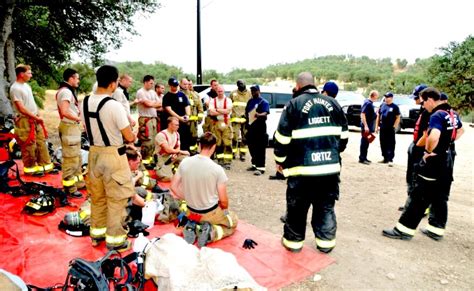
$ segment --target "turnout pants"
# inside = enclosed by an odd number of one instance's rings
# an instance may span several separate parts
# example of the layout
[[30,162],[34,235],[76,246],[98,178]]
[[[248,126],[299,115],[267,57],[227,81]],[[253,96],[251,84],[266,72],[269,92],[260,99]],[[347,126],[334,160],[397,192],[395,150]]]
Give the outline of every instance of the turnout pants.
[[319,248],[334,248],[336,243],[335,239],[337,227],[336,217],[334,209],[335,203],[339,196],[339,175],[332,175],[330,176],[301,176],[288,178],[286,195],[287,205],[287,219],[284,228],[284,244],[288,247],[295,249],[302,249],[305,236],[307,214],[310,206],[312,206],[312,216],[311,223],[316,240],[316,246]]
[[180,163],[186,156],[187,155],[177,154],[172,155],[166,154],[162,155],[157,155],[157,162],[155,170],[159,181],[161,181],[165,182],[170,181],[173,176],[175,171],[178,167]]
[[91,196],[91,221],[90,236],[95,239],[101,239],[105,238],[106,243],[108,247],[116,247],[121,245],[126,242],[127,236],[126,222],[127,214],[126,208],[130,198],[134,195],[135,191],[131,178],[132,176],[130,171],[125,153],[120,155],[118,149],[120,148],[115,146],[103,147],[91,146],[89,154],[88,165],[89,169],[88,173],[89,177],[87,181],[87,189]]
[[231,235],[235,232],[238,222],[238,216],[233,212],[229,211],[229,215],[225,215],[223,210],[218,206],[217,208],[209,212],[202,214],[197,214],[201,216],[200,222],[209,222],[212,226],[211,241],[217,241],[222,239]]
[[24,116],[20,116],[15,122],[15,133],[18,138],[18,145],[20,146],[24,168],[24,174],[32,174],[46,172],[54,169],[54,165],[52,164],[46,143],[46,138],[41,124]]
[[381,128],[380,131],[380,143],[382,154],[384,161],[388,162],[393,161],[393,160],[395,153],[395,146],[396,142],[395,137],[395,129],[392,127],[388,128]]
[[250,125],[248,129],[247,136],[248,145],[251,157],[251,161],[252,165],[256,167],[257,170],[261,171],[265,171],[266,149],[268,142],[268,136],[266,132],[266,124],[264,121],[260,121],[256,120],[253,124]]
[[222,121],[215,121],[213,125],[213,132],[216,136],[217,140],[216,151],[216,155],[217,159],[220,164],[231,164],[233,159],[232,148],[232,128],[229,124]]
[[247,126],[246,122],[232,122],[233,135],[232,142],[232,149],[234,157],[239,157],[243,159],[248,151],[247,144]]
[[157,133],[157,119],[154,117],[139,117],[138,121],[139,125],[138,138],[141,143],[141,153],[144,164],[148,164],[152,163],[155,145],[154,144],[154,140]]
[[79,123],[68,123],[61,121],[59,125],[59,136],[61,141],[62,151],[62,183],[65,193],[74,193],[79,188],[83,188],[85,185],[84,179],[82,173],[81,138],[81,128]]
[[198,151],[198,142],[197,144],[198,138],[198,121],[191,121],[189,126],[190,130],[190,143],[189,150],[191,154],[196,154]]
[[402,214],[396,227],[400,231],[409,235],[414,235],[417,227],[424,215],[426,208],[430,207],[430,212],[428,222],[427,230],[440,236],[443,236],[447,220],[448,211],[448,207],[447,203],[449,199],[450,189],[453,179],[453,155],[450,150],[446,155],[440,155],[428,158],[426,164],[422,162],[415,169],[417,175],[414,184],[414,189],[409,197],[404,211]]

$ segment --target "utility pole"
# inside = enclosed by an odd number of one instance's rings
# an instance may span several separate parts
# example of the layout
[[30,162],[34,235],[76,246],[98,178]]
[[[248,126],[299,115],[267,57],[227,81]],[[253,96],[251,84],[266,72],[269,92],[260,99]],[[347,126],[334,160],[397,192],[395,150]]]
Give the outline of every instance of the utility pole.
[[198,84],[202,84],[202,76],[201,57],[201,42],[200,15],[201,9],[200,4],[200,0],[197,0],[197,72],[196,76],[197,78],[196,83]]

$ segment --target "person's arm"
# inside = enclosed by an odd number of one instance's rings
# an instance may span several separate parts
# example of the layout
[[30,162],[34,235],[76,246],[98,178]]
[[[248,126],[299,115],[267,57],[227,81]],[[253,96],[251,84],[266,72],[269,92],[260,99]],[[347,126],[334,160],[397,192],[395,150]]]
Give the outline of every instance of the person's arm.
[[380,118],[380,109],[377,114],[375,126],[375,132],[377,133],[379,132]]
[[458,128],[456,133],[456,137],[455,140],[457,140],[463,135],[465,131],[464,132],[464,128],[460,127],[462,128]]
[[26,108],[23,103],[22,101],[17,100],[16,99],[14,103],[18,110],[18,111],[24,115],[28,116],[30,118],[35,120],[39,122],[42,122],[43,120],[42,118],[36,115],[35,115],[27,109]]
[[79,122],[81,120],[79,116],[73,114],[69,111],[70,103],[68,100],[64,100],[60,102],[59,109],[61,115],[71,120],[73,120]]
[[429,130],[429,134],[426,140],[425,151],[423,158],[426,162],[426,158],[431,156],[435,156],[437,154],[432,152],[436,147],[438,145],[441,132],[438,128],[433,128]]
[[226,183],[221,183],[217,185],[218,196],[219,198],[219,207],[224,210],[228,209],[229,205],[229,202],[227,192]]
[[396,129],[398,126],[400,122],[400,115],[397,115],[394,123],[394,128]]
[[145,200],[140,196],[136,193],[132,196],[132,203],[135,205],[140,207],[144,207],[145,205]]
[[175,117],[179,119],[180,122],[185,122],[183,117],[179,116],[171,107],[172,106],[166,106],[165,109],[170,115]]
[[364,127],[364,130],[367,134],[369,131],[368,125],[366,119],[366,114],[363,112],[361,112],[360,117],[361,117],[361,121]]
[[169,145],[166,141],[159,144],[159,145],[166,153],[171,154],[178,154],[189,155],[189,152],[180,150],[179,148],[176,149],[169,146]]
[[121,132],[123,137],[126,143],[134,143],[136,139],[136,135],[132,132],[132,130],[130,126],[128,126],[121,130]]
[[182,190],[181,183],[181,177],[177,171],[176,173],[172,178],[170,188],[172,196],[178,199],[185,199],[184,194]]

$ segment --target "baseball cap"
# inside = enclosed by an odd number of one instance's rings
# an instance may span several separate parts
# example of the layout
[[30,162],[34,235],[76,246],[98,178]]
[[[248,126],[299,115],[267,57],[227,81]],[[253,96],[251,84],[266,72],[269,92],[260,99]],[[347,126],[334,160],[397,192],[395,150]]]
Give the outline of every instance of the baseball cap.
[[441,92],[440,96],[440,100],[445,101],[443,100],[448,100],[448,98],[447,94],[446,94],[443,92]]
[[414,89],[412,93],[412,95],[410,95],[410,98],[416,99],[420,98],[419,94],[421,94],[419,93],[428,87],[426,84],[420,84],[418,85],[414,88]]
[[388,92],[384,94],[384,97],[393,98],[393,96],[394,96],[392,92]]
[[176,78],[170,78],[168,81],[168,85],[171,86],[175,87],[179,86],[179,83]]
[[260,91],[260,89],[259,85],[255,84],[256,85],[252,85],[250,88],[251,91]]
[[326,82],[323,87],[322,92],[326,92],[327,94],[328,95],[335,98],[338,93],[339,89],[336,83],[329,81],[331,82]]

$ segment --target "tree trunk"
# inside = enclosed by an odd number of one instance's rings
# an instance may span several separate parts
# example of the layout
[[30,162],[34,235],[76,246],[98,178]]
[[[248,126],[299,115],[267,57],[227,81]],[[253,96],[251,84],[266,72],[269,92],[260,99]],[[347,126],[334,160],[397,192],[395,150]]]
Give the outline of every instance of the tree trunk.
[[[7,51],[7,47],[13,50],[12,41],[8,39],[10,39],[12,31],[12,16],[14,8],[13,0],[10,4],[4,4],[6,9],[0,14],[3,19],[0,20],[2,27],[0,39],[0,50],[1,54],[0,63],[0,116],[4,116],[13,113],[10,101],[9,100],[7,91],[9,84],[8,80],[5,78],[5,74],[7,67],[6,65],[8,64],[8,76],[10,80],[15,74],[10,72],[12,64],[14,67],[14,50]],[[13,64],[8,63],[9,59],[13,54]]]

